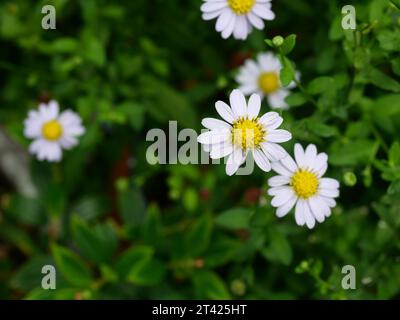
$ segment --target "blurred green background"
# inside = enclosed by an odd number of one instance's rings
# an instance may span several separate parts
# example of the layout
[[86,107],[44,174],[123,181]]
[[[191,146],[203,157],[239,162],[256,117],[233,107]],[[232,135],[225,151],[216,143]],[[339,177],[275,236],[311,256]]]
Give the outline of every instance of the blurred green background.
[[[383,299],[400,297],[400,12],[390,1],[287,0],[271,1],[277,19],[266,23],[265,31],[254,31],[246,41],[223,40],[214,28],[215,21],[201,20],[200,0],[70,1],[4,1],[0,3],[0,220],[0,299],[289,299],[300,298],[317,299]],[[296,89],[288,99],[291,109],[282,112],[285,128],[292,132],[294,139],[283,146],[291,153],[295,142],[316,144],[319,151],[329,154],[328,175],[341,181],[341,195],[331,217],[312,231],[296,225],[292,214],[278,220],[266,192],[266,181],[273,173],[265,174],[257,168],[251,176],[226,177],[224,165],[149,165],[146,161],[146,133],[152,128],[168,129],[168,120],[177,120],[179,127],[200,130],[202,117],[215,116],[214,102],[219,100],[227,101],[230,91],[236,87],[234,77],[243,61],[269,49],[263,39],[297,34],[297,45],[290,57],[301,74],[302,89]],[[26,156],[29,140],[23,137],[23,121],[28,111],[49,99],[58,100],[62,109],[71,108],[80,114],[87,130],[78,147],[65,153],[61,164],[41,163]],[[347,4],[355,5],[357,12],[357,31],[343,31],[341,27],[341,7]],[[51,263],[57,268],[57,290],[42,290],[41,267]],[[57,15],[57,30],[43,30],[41,8],[47,4],[55,5]],[[355,265],[357,273],[357,290],[342,290],[342,266]],[[270,109],[263,101],[262,113]]]

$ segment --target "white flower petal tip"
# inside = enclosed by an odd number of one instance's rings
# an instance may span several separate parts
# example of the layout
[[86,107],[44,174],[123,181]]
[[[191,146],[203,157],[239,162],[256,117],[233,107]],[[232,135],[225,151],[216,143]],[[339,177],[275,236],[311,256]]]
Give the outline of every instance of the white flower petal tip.
[[259,54],[255,60],[247,60],[239,70],[236,80],[245,95],[248,96],[255,93],[260,95],[262,99],[264,96],[272,109],[281,109],[283,110],[288,109],[289,105],[285,101],[286,97],[290,94],[290,90],[297,86],[295,80],[286,87],[283,87],[280,81],[280,72],[282,68],[280,60],[272,53],[268,52]]
[[59,113],[59,105],[57,101],[52,100],[48,104],[40,103],[38,110],[30,110],[27,118],[24,122],[24,136],[33,140],[29,148],[29,152],[34,155],[39,161],[58,162],[62,160],[63,149],[70,149],[78,144],[77,138],[86,132],[81,123],[81,118],[75,113],[69,110]]
[[252,31],[254,27],[259,30],[263,30],[265,26],[264,20],[271,20],[275,19],[275,15],[271,8],[271,0],[204,0],[204,2],[200,8],[203,20],[211,20],[216,19],[215,30],[220,33],[223,39],[227,39],[231,36],[238,40],[246,40],[248,36]]
[[[277,162],[272,162],[272,169],[280,175],[272,177],[268,181],[269,189],[267,193],[273,197],[271,205],[277,208],[276,213],[277,217],[283,217],[294,208],[295,218],[296,224],[300,226],[307,226],[308,229],[313,229],[317,223],[323,223],[331,214],[331,209],[337,205],[335,199],[339,196],[340,183],[336,179],[322,177],[327,167],[327,155],[324,153],[318,153],[315,145],[309,145],[304,149],[300,144],[296,143],[294,148],[295,160],[289,155],[285,156]],[[320,172],[323,167],[323,173]]]
[[[285,130],[278,129],[284,119],[275,112],[269,112],[261,116],[259,115],[261,107],[261,99],[259,95],[253,94],[247,102],[243,93],[238,88],[231,92],[229,99],[231,104],[229,105],[219,100],[215,105],[216,110],[223,120],[211,118],[204,118],[201,123],[208,131],[202,133],[198,136],[197,141],[204,146],[205,150],[210,153],[211,159],[217,159],[228,157],[228,162],[226,165],[226,171],[227,175],[233,175],[243,163],[249,153],[253,155],[253,159],[257,165],[262,171],[267,172],[271,171],[273,163],[287,156],[287,152],[278,143],[285,142],[291,139],[291,133]],[[234,158],[230,159],[234,154]]]

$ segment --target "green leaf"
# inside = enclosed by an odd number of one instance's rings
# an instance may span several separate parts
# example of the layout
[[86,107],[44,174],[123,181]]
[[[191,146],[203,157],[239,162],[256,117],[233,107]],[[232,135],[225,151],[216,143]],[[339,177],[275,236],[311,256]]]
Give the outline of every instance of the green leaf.
[[183,194],[183,202],[184,206],[187,211],[192,212],[196,210],[198,206],[199,200],[199,198],[197,190],[194,188],[190,188],[190,187],[186,189]]
[[221,278],[215,273],[211,271],[207,271],[203,270],[205,271],[200,271],[196,272],[193,276],[193,281],[196,292],[197,298],[201,299],[226,300],[231,298],[225,284]]
[[282,60],[282,68],[280,72],[280,79],[283,86],[288,86],[295,78],[295,70],[293,64],[287,57],[283,56],[281,60]]
[[89,227],[86,223],[79,219],[75,218],[72,223],[73,237],[76,244],[82,255],[91,261],[98,264],[108,262],[111,258],[118,245],[118,241],[113,228],[110,224],[99,224],[93,227]]
[[83,197],[72,207],[71,212],[73,214],[77,214],[82,220],[89,221],[94,219],[99,218],[103,215],[110,209],[110,205],[109,201],[105,198],[99,195],[88,195]]
[[49,54],[50,53],[72,53],[76,52],[79,47],[79,44],[77,40],[73,38],[65,37],[64,38],[60,38],[55,40],[48,45]]
[[180,127],[184,127],[195,128],[197,124],[198,126],[197,115],[194,108],[190,104],[186,97],[180,92],[162,82],[150,77],[144,77],[142,80],[142,85],[144,90],[148,91],[149,95],[152,99],[147,111],[156,119],[161,122],[176,121]]
[[228,238],[218,237],[220,238],[215,239],[211,242],[209,247],[204,256],[204,260],[206,267],[213,268],[223,265],[234,259],[237,253],[241,246],[241,242],[239,240],[235,240]]
[[57,271],[60,271],[66,280],[75,286],[82,287],[86,287],[90,285],[92,281],[92,275],[90,270],[86,264],[74,253],[68,249],[53,243],[51,247],[52,254],[54,258],[57,267]]
[[296,36],[295,34],[291,34],[285,38],[284,42],[280,48],[281,50],[281,54],[286,55],[287,55],[292,52],[296,44]]
[[323,77],[319,77],[312,80],[309,84],[307,88],[307,92],[310,94],[315,95],[320,94],[327,90],[331,89],[334,84],[334,79],[330,77],[324,76]]
[[26,224],[31,225],[39,225],[45,223],[46,219],[45,211],[39,200],[35,198],[31,198],[21,195],[14,195],[11,199],[10,207],[8,208],[8,212],[19,221]]
[[131,248],[122,254],[118,260],[116,264],[116,269],[119,275],[124,279],[128,276],[129,273],[132,268],[138,268],[146,263],[152,259],[154,252],[153,247],[140,245],[141,246],[135,246]]
[[388,194],[391,195],[400,195],[400,180],[395,180],[397,181],[393,181],[390,185],[388,189]]
[[354,141],[344,144],[337,144],[331,151],[329,155],[329,162],[335,165],[339,166],[356,165],[367,164],[371,162],[375,157],[376,152],[378,147],[378,143],[368,140],[357,140],[359,141]]
[[128,275],[127,280],[135,284],[139,285],[148,286],[152,286],[160,284],[164,278],[166,273],[166,268],[163,263],[158,260],[154,259],[149,261],[148,261],[143,264],[137,265],[131,268]]
[[197,220],[191,228],[185,237],[186,251],[191,256],[195,257],[201,255],[207,248],[210,242],[211,235],[212,231],[212,220],[210,215],[206,214]]
[[313,121],[311,118],[308,122],[307,120],[307,126],[309,130],[317,136],[326,138],[338,135],[338,131],[336,127],[327,125],[318,121]]
[[53,265],[54,263],[50,256],[37,256],[34,257],[23,265],[14,276],[11,281],[11,286],[16,289],[26,292],[33,290],[35,288],[41,287],[41,281],[44,276],[41,271],[42,271],[43,266],[48,265]]
[[395,80],[376,68],[370,68],[370,69],[367,76],[369,80],[369,82],[382,89],[395,92],[400,92],[400,83]]
[[230,229],[247,229],[249,226],[250,219],[254,211],[248,209],[242,208],[234,208],[221,213],[215,219],[215,223],[220,226]]
[[264,40],[267,45],[272,48],[274,48],[275,47],[271,39],[266,39]]
[[268,260],[277,262],[281,263],[285,265],[290,265],[293,255],[292,251],[291,246],[285,235],[278,231],[274,229],[269,229],[270,246],[261,249],[261,254]]
[[390,2],[394,5],[399,9],[400,9],[400,0],[390,0]]
[[388,51],[399,51],[400,49],[400,37],[399,33],[394,32],[390,30],[382,30],[377,36],[379,43],[381,48]]
[[162,237],[161,233],[162,229],[162,223],[161,218],[160,211],[158,207],[154,205],[150,205],[147,210],[146,218],[143,225],[141,229],[142,231],[143,240],[147,243],[154,246],[162,245]]
[[106,60],[106,54],[104,46],[100,41],[99,38],[87,32],[83,36],[81,43],[81,55],[87,60],[99,67],[104,67]]
[[295,107],[303,105],[307,102],[307,97],[302,93],[291,93],[285,100],[287,104],[291,107]]
[[142,224],[144,220],[146,211],[146,207],[145,200],[139,188],[135,187],[131,187],[126,190],[121,190],[118,197],[119,203],[120,213],[125,224],[134,226]]
[[389,151],[389,164],[392,166],[400,166],[400,143],[397,141],[393,143]]

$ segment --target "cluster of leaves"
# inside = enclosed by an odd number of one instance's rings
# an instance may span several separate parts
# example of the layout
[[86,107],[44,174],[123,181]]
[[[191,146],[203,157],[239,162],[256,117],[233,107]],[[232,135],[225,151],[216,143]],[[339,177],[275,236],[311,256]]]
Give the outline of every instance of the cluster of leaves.
[[[161,298],[177,299],[208,298],[284,299],[295,298],[393,298],[400,296],[399,232],[400,228],[400,10],[389,0],[352,1],[357,13],[357,30],[342,30],[341,25],[341,7],[347,3],[338,0],[310,1],[272,1],[277,18],[263,31],[254,31],[246,42],[221,39],[210,23],[201,20],[200,1],[156,0],[115,1],[97,0],[74,1],[58,0],[50,1],[57,9],[57,30],[43,30],[41,9],[48,1],[2,1],[0,8],[1,125],[14,140],[26,148],[29,142],[22,136],[22,121],[28,110],[51,97],[59,101],[61,106],[78,110],[88,131],[75,149],[66,153],[62,163],[53,165],[32,160],[31,174],[39,195],[30,197],[19,194],[2,178],[0,188],[0,298],[52,299]],[[282,112],[286,128],[302,143],[314,143],[329,156],[329,175],[341,181],[341,196],[331,217],[312,231],[297,226],[291,216],[278,221],[265,191],[268,176],[257,170],[250,176],[226,177],[223,165],[149,165],[146,160],[146,132],[155,126],[168,130],[168,120],[177,120],[180,127],[200,128],[200,119],[215,112],[213,104],[218,99],[227,100],[228,93],[235,87],[234,76],[243,60],[265,50],[274,50],[283,61],[282,83],[289,83],[295,76],[294,69],[301,72],[298,87],[286,100],[292,108]],[[357,269],[357,289],[346,291],[341,288],[341,267],[350,264]],[[57,290],[43,290],[41,268],[49,263],[57,268]],[[284,146],[293,151],[293,141]]]

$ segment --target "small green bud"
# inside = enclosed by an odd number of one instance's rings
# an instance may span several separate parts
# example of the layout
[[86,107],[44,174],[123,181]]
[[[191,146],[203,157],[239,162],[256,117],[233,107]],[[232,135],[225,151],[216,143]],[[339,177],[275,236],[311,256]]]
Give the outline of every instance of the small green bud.
[[126,191],[129,187],[129,180],[126,178],[119,178],[116,182],[116,189],[121,192],[122,192]]
[[284,38],[281,36],[275,36],[272,40],[272,41],[274,45],[274,46],[278,47],[282,46],[282,45],[284,42]]
[[352,187],[353,186],[357,183],[357,179],[356,175],[352,172],[346,172],[343,177],[345,185],[348,186]]
[[237,280],[233,280],[230,287],[231,287],[231,291],[236,295],[238,296],[242,296],[245,294],[246,290],[246,285],[242,280],[236,279]]

